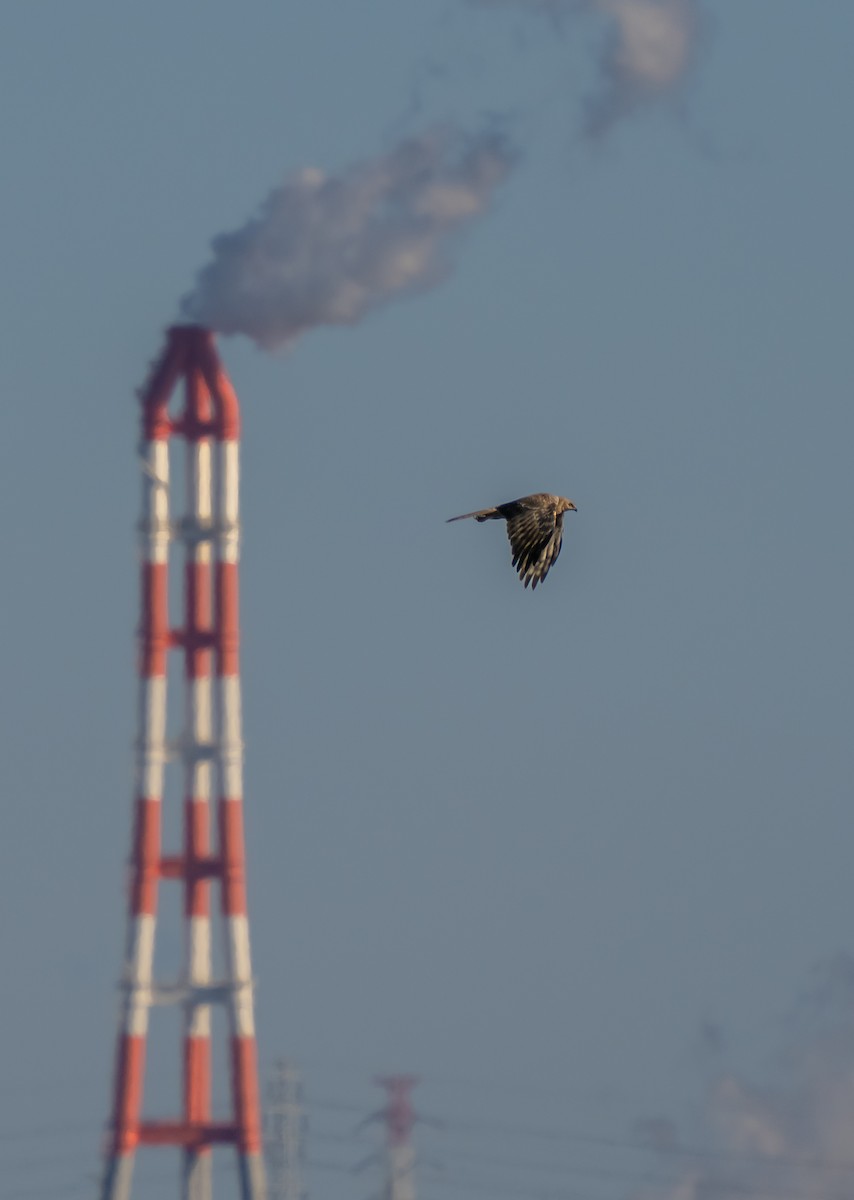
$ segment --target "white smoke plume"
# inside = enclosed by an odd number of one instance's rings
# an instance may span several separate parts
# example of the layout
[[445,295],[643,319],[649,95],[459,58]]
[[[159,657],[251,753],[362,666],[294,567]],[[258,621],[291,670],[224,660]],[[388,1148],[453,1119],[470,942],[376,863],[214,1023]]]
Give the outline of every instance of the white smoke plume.
[[183,317],[225,334],[244,333],[265,349],[285,348],[305,331],[321,324],[354,324],[371,309],[395,297],[433,287],[449,270],[449,243],[460,228],[487,210],[495,191],[511,170],[516,156],[503,135],[490,130],[471,137],[445,127],[405,140],[387,155],[353,165],[337,175],[308,167],[290,176],[267,197],[259,212],[241,228],[213,239],[213,260],[199,272],[194,290],[182,300]]
[[680,1161],[692,1163],[675,1173],[671,1184],[642,1189],[634,1200],[731,1200],[735,1197],[753,1197],[757,1200],[849,1200],[854,1182],[854,959],[842,955],[821,967],[815,984],[801,1001],[789,1025],[788,1042],[769,1081],[749,1082],[729,1073],[719,1078],[711,1090],[700,1140],[706,1145],[703,1152],[678,1147],[675,1135],[666,1146],[651,1138],[646,1142],[660,1151],[661,1161],[671,1169]]
[[564,19],[591,13],[605,18],[607,29],[598,65],[598,82],[586,108],[584,132],[591,139],[601,137],[617,122],[647,104],[671,94],[685,79],[695,59],[702,25],[699,0],[474,0],[481,6],[515,6],[549,16],[559,26]]
[[595,7],[609,19],[610,28],[600,62],[600,88],[588,104],[585,131],[590,137],[597,137],[608,131],[616,122],[645,104],[671,93],[685,77],[694,59],[700,30],[700,16],[696,0],[595,0]]

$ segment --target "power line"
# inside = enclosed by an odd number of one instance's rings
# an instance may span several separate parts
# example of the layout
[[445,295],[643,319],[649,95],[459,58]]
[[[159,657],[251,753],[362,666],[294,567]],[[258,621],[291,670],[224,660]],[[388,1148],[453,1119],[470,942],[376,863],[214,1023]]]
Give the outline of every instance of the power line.
[[[448,1160],[452,1169],[439,1174],[422,1165],[426,1180],[443,1188],[456,1186],[463,1190],[508,1190],[508,1194],[530,1193],[530,1186],[519,1188],[505,1177],[495,1183],[465,1171],[466,1163],[483,1167],[491,1166],[506,1172],[536,1172],[572,1183],[598,1180],[671,1189],[692,1170],[703,1174],[710,1189],[735,1196],[749,1196],[770,1200],[798,1200],[807,1189],[812,1200],[836,1200],[822,1174],[850,1179],[854,1164],[795,1154],[772,1158],[710,1146],[678,1145],[659,1151],[643,1141],[541,1125],[485,1120],[455,1115],[441,1121],[442,1137],[431,1142],[441,1160]],[[101,1128],[91,1122],[66,1122],[7,1130],[0,1134],[0,1174],[13,1188],[7,1193],[0,1182],[0,1200],[29,1196],[71,1195],[86,1185],[64,1182],[55,1188],[47,1184],[15,1187],[8,1175],[75,1162],[74,1150],[59,1150],[60,1142],[82,1133],[91,1136],[91,1152],[81,1152],[80,1165],[85,1170],[95,1159]],[[589,1147],[592,1151],[647,1156],[648,1170],[638,1161],[636,1168],[572,1161],[574,1148]],[[307,1110],[345,1117],[364,1115],[365,1106],[329,1096],[308,1103]],[[365,1135],[354,1128],[337,1131],[327,1129],[312,1132],[312,1142],[344,1147],[364,1145]],[[316,1170],[350,1173],[352,1165],[321,1158],[309,1160],[306,1165]],[[525,1142],[549,1142],[553,1152],[546,1157],[524,1153]],[[49,1158],[29,1152],[28,1142],[57,1145],[57,1153]],[[757,1173],[757,1180],[725,1178],[726,1173],[741,1168]],[[501,1138],[502,1145],[491,1154],[488,1139]],[[799,1188],[799,1173],[807,1175],[813,1183]],[[822,1190],[816,1195],[813,1184]]]
[[854,1173],[854,1162],[817,1161],[814,1157],[775,1156],[773,1160],[753,1154],[716,1148],[685,1145],[676,1145],[664,1151],[657,1150],[645,1142],[602,1135],[583,1134],[554,1128],[474,1121],[467,1119],[442,1119],[442,1128],[452,1132],[456,1130],[490,1136],[525,1138],[563,1143],[597,1146],[608,1149],[629,1150],[669,1157],[707,1158],[714,1161],[729,1162],[766,1168],[770,1165]]
[[[771,1159],[750,1153],[705,1146],[678,1144],[661,1151],[645,1142],[635,1139],[593,1134],[547,1127],[475,1120],[461,1117],[442,1118],[437,1124],[444,1134],[460,1133],[507,1138],[547,1141],[560,1144],[590,1146],[610,1150],[631,1151],[668,1159],[698,1158],[718,1162],[766,1168],[772,1165],[811,1170],[828,1170],[840,1172],[854,1172],[854,1162],[817,1161],[814,1157],[786,1155]],[[309,1107],[330,1111],[361,1113],[365,1109],[353,1104],[326,1099],[321,1101],[313,1101]],[[360,1137],[357,1131],[341,1134],[315,1132],[312,1136],[320,1140],[357,1141]]]
[[[739,1167],[771,1172],[821,1172],[848,1175],[854,1171],[854,1163],[824,1160],[806,1156],[790,1155],[770,1158],[744,1152],[696,1145],[677,1145],[662,1151],[635,1139],[583,1133],[549,1127],[502,1123],[455,1117],[442,1120],[441,1129],[448,1135],[469,1135],[546,1141],[569,1148],[578,1145],[614,1151],[654,1155],[658,1171],[620,1169],[611,1167],[560,1162],[503,1155],[498,1160],[488,1153],[444,1144],[439,1151],[440,1157],[495,1164],[511,1170],[538,1170],[591,1179],[610,1179],[665,1188],[680,1183],[679,1163],[687,1170],[692,1159],[723,1169]],[[772,1187],[720,1178],[715,1182],[716,1187],[731,1194],[770,1197],[801,1197],[803,1188],[788,1187],[784,1181]],[[345,1133],[315,1132],[316,1139],[345,1144],[362,1140],[357,1130]],[[358,1106],[328,1099],[319,1105],[327,1111],[353,1112]],[[662,1175],[661,1167],[673,1163],[674,1175]]]

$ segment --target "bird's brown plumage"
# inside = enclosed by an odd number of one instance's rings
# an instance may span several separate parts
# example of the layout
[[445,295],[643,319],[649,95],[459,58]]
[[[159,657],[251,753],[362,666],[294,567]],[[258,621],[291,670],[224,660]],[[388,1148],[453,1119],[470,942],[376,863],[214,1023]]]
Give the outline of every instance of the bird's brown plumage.
[[448,520],[453,521],[470,518],[480,522],[492,519],[505,519],[512,552],[512,563],[525,587],[530,584],[533,590],[546,576],[561,551],[563,528],[563,514],[567,511],[576,511],[575,503],[563,497],[546,493],[538,493],[496,506],[460,515]]

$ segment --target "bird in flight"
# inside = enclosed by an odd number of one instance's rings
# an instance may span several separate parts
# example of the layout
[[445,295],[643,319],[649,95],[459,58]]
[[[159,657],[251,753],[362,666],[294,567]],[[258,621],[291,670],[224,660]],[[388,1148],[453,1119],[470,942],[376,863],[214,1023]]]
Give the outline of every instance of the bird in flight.
[[478,522],[495,519],[505,519],[512,553],[512,563],[525,587],[530,584],[533,590],[544,580],[551,566],[557,559],[561,549],[563,530],[563,514],[568,511],[577,511],[575,503],[563,497],[546,493],[537,493],[493,507],[468,513],[449,519],[448,523],[472,517]]

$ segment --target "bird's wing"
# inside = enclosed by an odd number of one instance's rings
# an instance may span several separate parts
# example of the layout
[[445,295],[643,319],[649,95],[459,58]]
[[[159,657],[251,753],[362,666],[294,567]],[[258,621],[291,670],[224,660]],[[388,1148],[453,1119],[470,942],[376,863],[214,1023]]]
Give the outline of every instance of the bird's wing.
[[533,589],[545,578],[552,564],[556,561],[561,549],[563,527],[562,514],[556,514],[552,508],[543,506],[521,507],[507,518],[507,529],[512,551],[512,561],[526,589],[530,583]]
[[447,519],[446,523],[450,523],[456,521],[469,518],[473,518],[479,522],[482,522],[488,519],[499,519],[502,515],[496,507],[489,508],[466,513]]

